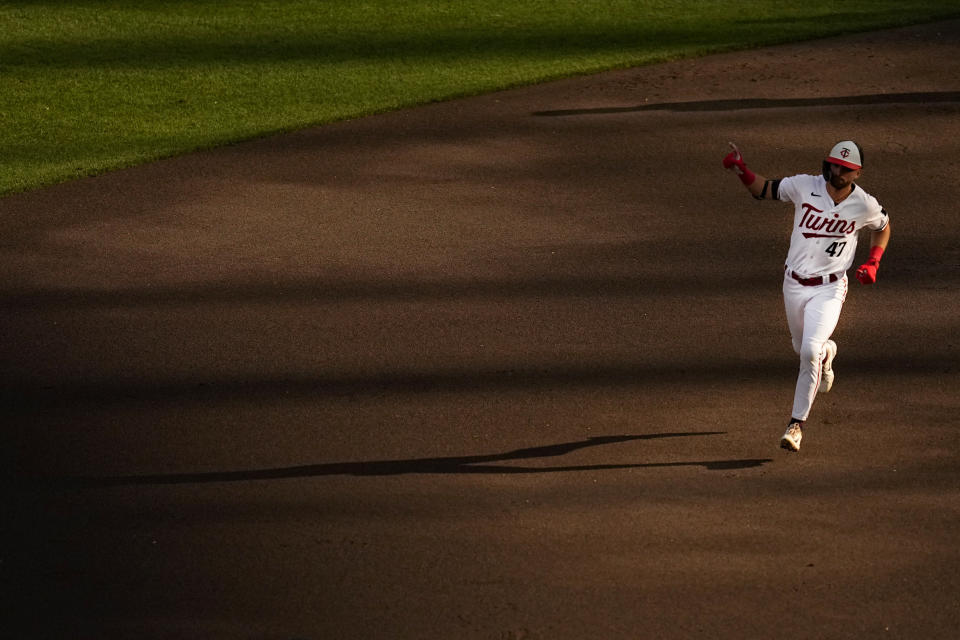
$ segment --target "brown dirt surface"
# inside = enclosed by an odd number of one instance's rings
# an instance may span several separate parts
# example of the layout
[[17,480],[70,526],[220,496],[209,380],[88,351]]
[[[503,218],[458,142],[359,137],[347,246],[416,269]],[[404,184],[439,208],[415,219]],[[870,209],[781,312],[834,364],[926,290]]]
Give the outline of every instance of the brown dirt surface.
[[[4,604],[25,638],[379,639],[786,638],[953,638],[960,627],[960,501],[958,297],[960,246],[956,206],[960,156],[960,20],[579,77],[331,125],[168,160],[0,200],[0,375],[3,381],[4,583],[16,590]],[[874,287],[853,285],[838,329],[835,390],[817,400],[800,454],[779,450],[797,368],[783,317],[780,283],[793,208],[752,199],[720,163],[730,140],[738,143],[751,167],[766,176],[818,171],[824,152],[844,137],[857,139],[866,151],[862,185],[890,211],[893,237]]]

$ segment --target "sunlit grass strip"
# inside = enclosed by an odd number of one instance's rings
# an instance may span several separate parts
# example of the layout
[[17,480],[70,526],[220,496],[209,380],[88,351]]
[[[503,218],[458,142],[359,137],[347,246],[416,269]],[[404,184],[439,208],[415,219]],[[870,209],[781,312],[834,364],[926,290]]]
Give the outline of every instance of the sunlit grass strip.
[[296,128],[566,76],[722,51],[921,22],[960,15],[960,10],[940,1],[860,0],[775,3],[764,0],[673,2],[661,0],[287,0],[231,2],[161,0],[9,3],[0,4],[0,195],[189,151]]

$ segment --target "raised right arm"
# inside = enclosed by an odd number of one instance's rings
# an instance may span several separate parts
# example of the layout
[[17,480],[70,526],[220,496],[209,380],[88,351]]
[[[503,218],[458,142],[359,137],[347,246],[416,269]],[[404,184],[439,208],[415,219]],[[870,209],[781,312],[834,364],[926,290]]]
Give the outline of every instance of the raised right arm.
[[732,151],[723,158],[723,167],[734,172],[755,199],[763,199],[768,196],[776,198],[776,193],[771,193],[771,188],[773,181],[769,181],[763,176],[755,173],[750,170],[746,166],[741,153],[735,143],[729,142]]

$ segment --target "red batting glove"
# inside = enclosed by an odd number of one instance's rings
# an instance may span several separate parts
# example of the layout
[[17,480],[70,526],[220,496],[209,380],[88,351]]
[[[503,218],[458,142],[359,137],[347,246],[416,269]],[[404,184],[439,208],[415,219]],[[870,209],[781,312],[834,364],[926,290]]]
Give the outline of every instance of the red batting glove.
[[858,279],[862,284],[868,285],[876,282],[876,276],[879,265],[880,259],[885,249],[878,246],[873,246],[870,251],[868,260],[858,268],[856,275]]
[[876,280],[876,275],[879,264],[876,260],[870,259],[858,268],[856,275],[859,281],[863,284],[868,285],[874,283]]
[[725,169],[733,169],[745,186],[749,186],[755,181],[756,177],[754,173],[747,168],[741,154],[737,148],[733,143],[729,143],[733,150],[725,156],[722,162]]

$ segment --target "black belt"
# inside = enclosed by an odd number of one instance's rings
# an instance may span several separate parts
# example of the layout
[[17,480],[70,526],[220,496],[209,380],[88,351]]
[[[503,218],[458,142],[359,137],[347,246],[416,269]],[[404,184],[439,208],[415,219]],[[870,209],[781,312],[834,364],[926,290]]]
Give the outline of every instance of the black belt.
[[785,267],[787,274],[800,284],[804,286],[817,286],[838,281],[841,277],[842,273],[838,274],[836,273],[825,276],[819,276],[804,278],[798,275]]

